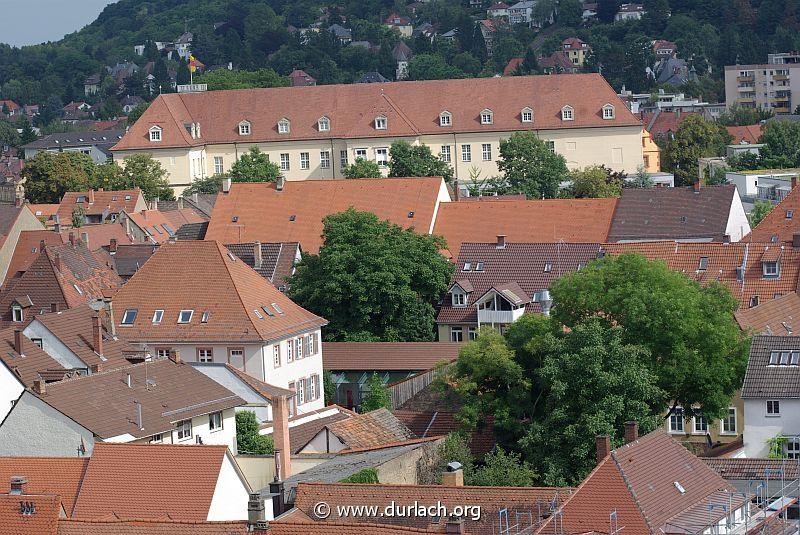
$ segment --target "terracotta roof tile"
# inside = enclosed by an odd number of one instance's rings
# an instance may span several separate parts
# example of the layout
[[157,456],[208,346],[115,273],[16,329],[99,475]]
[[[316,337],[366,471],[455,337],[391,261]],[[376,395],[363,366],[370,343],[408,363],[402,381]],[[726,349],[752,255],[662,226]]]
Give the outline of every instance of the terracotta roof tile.
[[736,126],[727,126],[726,128],[728,132],[733,138],[733,144],[740,144],[743,142],[747,144],[758,144],[763,131],[761,124],[754,124],[756,125]]
[[800,225],[797,220],[800,216],[800,188],[793,188],[786,196],[771,212],[767,214],[745,239],[764,242],[780,242],[792,244],[794,233],[800,233]]
[[23,335],[23,357],[15,351],[15,328],[0,329],[0,360],[11,370],[15,372],[23,384],[30,388],[41,373],[49,370],[59,373],[61,378],[69,372],[58,362],[37,346],[29,339]]
[[154,244],[131,244],[127,245],[118,245],[116,252],[111,252],[110,248],[107,249],[111,256],[117,272],[121,277],[128,278],[133,276],[158,249],[158,245]]
[[736,320],[742,329],[757,333],[783,335],[800,335],[800,297],[796,292],[792,292],[775,299],[767,301],[753,308],[739,310],[735,314]]
[[[24,495],[20,496],[10,495],[0,495],[0,525],[5,535],[57,535],[58,521],[61,505],[59,497],[52,495]],[[21,502],[26,502],[33,505],[35,513],[31,514],[21,514]]]
[[709,467],[726,480],[744,480],[775,479],[783,477],[788,480],[800,478],[800,468],[796,460],[784,459],[749,458],[716,458],[706,457],[702,459]]
[[334,414],[292,426],[290,421],[290,426],[289,430],[290,436],[290,445],[293,452],[297,453],[301,450],[323,429],[327,426],[336,422],[354,417],[349,411],[345,412],[339,411]]
[[505,235],[508,243],[554,243],[560,240],[571,243],[605,242],[611,226],[617,199],[552,199],[548,200],[488,200],[480,202],[454,202],[441,204],[437,215],[434,234],[443,236],[452,255],[457,255],[462,243],[494,243],[499,235]]
[[[181,241],[174,243],[165,243],[114,297],[113,304],[121,322],[123,312],[130,308],[138,311],[133,325],[120,325],[121,335],[131,341],[166,342],[174,343],[182,340],[205,341],[235,340],[239,342],[273,340],[323,326],[327,321],[298,306],[252,269],[215,241]],[[190,322],[183,324],[177,324],[180,310],[194,310]],[[153,325],[152,319],[156,309],[164,311],[162,323]],[[204,312],[208,312],[207,322],[202,322]],[[268,313],[264,312],[262,307],[267,307]]]
[[54,245],[62,245],[64,242],[61,235],[52,231],[46,230],[22,230],[20,234],[11,261],[9,265],[7,274],[8,278],[20,276],[33,262],[38,256],[41,251],[41,243],[44,242],[45,246]]
[[681,123],[694,112],[670,111],[664,111],[660,110],[655,112],[646,112],[641,115],[647,131],[651,133],[653,137],[660,137],[676,133]]
[[2,247],[12,230],[17,221],[22,210],[29,210],[25,207],[17,207],[12,204],[0,204],[0,247]]
[[14,476],[23,476],[27,481],[25,492],[32,494],[41,494],[58,495],[65,510],[67,517],[71,515],[85,474],[89,458],[26,457],[0,457],[0,493],[5,494],[10,491],[10,479]]
[[309,524],[305,522],[289,522],[277,521],[270,524],[269,535],[295,535],[299,533],[306,535],[401,535],[409,533],[443,533],[443,528],[438,527],[426,529],[397,526],[390,526],[372,523],[337,523],[329,522]]
[[116,239],[119,245],[133,244],[135,243],[131,236],[127,235],[124,228],[118,221],[113,223],[86,225],[74,230],[65,230],[61,232],[62,240],[66,244],[69,240],[69,234],[72,233],[76,239],[81,239],[82,234],[86,234],[88,238],[87,246],[93,251],[109,245],[112,239]]
[[175,235],[178,227],[173,225],[173,222],[162,212],[155,210],[143,210],[139,212],[129,212],[125,211],[125,215],[138,227],[148,236],[151,242],[160,244],[165,242]]
[[278,192],[274,183],[233,183],[229,193],[218,196],[205,238],[231,244],[259,241],[263,243],[276,242],[299,242],[304,252],[317,253],[322,243],[323,217],[352,208],[373,212],[379,219],[388,220],[405,228],[414,227],[421,233],[430,233],[440,198],[445,196],[442,178],[400,178],[361,180],[311,180],[286,182],[283,190]]
[[54,214],[56,214],[61,204],[26,204],[30,211],[38,218],[44,219],[46,221],[50,219]]
[[226,248],[268,280],[278,287],[286,287],[288,278],[293,274],[296,260],[300,252],[300,244],[296,242],[288,243],[260,243],[261,257],[261,264],[259,268],[255,266],[256,257],[255,252],[256,243],[247,243],[226,245]]
[[344,443],[348,449],[360,449],[386,445],[404,441],[413,437],[411,431],[387,409],[383,408],[329,424],[325,426]]
[[375,370],[398,371],[419,371],[431,369],[443,361],[451,362],[457,359],[459,350],[462,344],[446,342],[323,342],[324,368],[329,370],[340,371]]
[[[394,415],[416,435],[423,438],[441,436],[461,430],[461,426],[456,420],[456,412],[441,410],[421,411],[402,409],[392,411]],[[495,418],[491,415],[487,415],[483,420],[480,427],[471,433],[469,443],[470,449],[474,455],[481,457],[493,449],[496,443],[493,427]]]
[[[71,224],[73,211],[77,205],[85,209],[87,215],[96,215],[118,213],[122,211],[135,211],[137,201],[143,202],[141,191],[137,188],[130,190],[107,191],[93,190],[82,192],[66,192],[62,199],[57,213],[62,224]],[[88,202],[78,202],[81,198],[86,198]]]
[[251,533],[248,529],[246,521],[227,521],[211,522],[199,521],[195,522],[185,521],[139,520],[88,520],[60,519],[58,525],[58,535],[107,535],[112,533],[116,535],[246,535]]

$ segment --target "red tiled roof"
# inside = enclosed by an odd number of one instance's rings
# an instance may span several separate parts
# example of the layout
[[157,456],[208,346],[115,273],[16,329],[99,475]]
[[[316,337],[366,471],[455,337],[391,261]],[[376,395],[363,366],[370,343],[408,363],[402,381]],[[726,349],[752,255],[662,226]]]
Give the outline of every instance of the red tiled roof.
[[436,527],[426,529],[397,526],[390,526],[373,523],[362,523],[356,524],[340,522],[308,523],[294,520],[290,522],[282,521],[271,522],[268,535],[295,535],[299,533],[306,535],[401,535],[409,533],[442,533],[444,528]]
[[548,57],[538,57],[537,62],[540,68],[547,69],[557,68],[561,69],[565,72],[572,72],[576,71],[578,67],[571,61],[564,50],[559,50],[554,52]]
[[376,410],[331,423],[326,426],[341,442],[345,444],[348,450],[380,447],[411,439],[413,435],[408,428],[387,409],[382,408]]
[[59,204],[25,204],[29,209],[36,217],[41,218],[48,220],[52,215],[56,214],[60,206]]
[[507,242],[528,243],[555,243],[561,240],[568,243],[601,243],[606,241],[618,199],[602,199],[501,200],[490,200],[479,202],[453,202],[440,204],[433,233],[442,236],[447,240],[448,249],[455,257],[463,243],[494,243],[499,235],[506,235]]
[[754,124],[756,125],[736,126],[727,126],[726,128],[733,138],[733,144],[740,144],[744,142],[748,144],[757,144],[763,132],[762,124]]
[[700,113],[698,112],[666,111],[660,111],[653,112],[645,112],[640,115],[648,132],[654,137],[664,136],[670,133],[675,133],[682,122],[692,113]]
[[71,516],[86,470],[90,458],[26,457],[0,457],[0,493],[5,494],[10,491],[10,479],[14,476],[23,476],[27,481],[25,493],[58,495],[65,510],[67,516]]
[[735,314],[735,318],[740,327],[744,330],[767,334],[800,336],[800,297],[796,292],[792,292],[775,299],[769,300],[753,308],[739,310]]
[[789,480],[797,479],[800,475],[800,469],[796,461],[787,459],[749,458],[716,458],[706,457],[701,459],[709,467],[726,480],[753,480],[769,478],[774,479],[783,477]]
[[443,189],[441,177],[427,178],[400,178],[361,180],[322,180],[288,181],[282,191],[278,191],[274,183],[233,183],[229,194],[221,194],[215,203],[211,220],[205,238],[231,244],[256,241],[267,242],[300,242],[303,251],[317,253],[322,243],[323,217],[351,208],[373,212],[379,219],[388,220],[405,228],[414,227],[421,233],[430,232]]
[[[86,192],[66,192],[61,201],[57,214],[63,224],[71,224],[73,211],[77,205],[85,209],[87,215],[99,215],[105,212],[112,213],[118,213],[122,211],[135,211],[138,200],[143,202],[141,190],[137,188],[130,190],[107,191],[99,190],[90,190]],[[87,197],[89,202],[78,203],[79,197]]]
[[[162,245],[114,297],[113,303],[118,315],[116,320],[121,321],[124,309],[136,309],[138,313],[132,325],[119,326],[122,335],[132,341],[146,340],[150,342],[209,341],[236,340],[236,342],[274,340],[322,326],[326,321],[297,305],[252,269],[218,243],[211,241],[181,241]],[[194,310],[189,323],[177,324],[180,310]],[[153,313],[158,309],[164,311],[161,324],[152,324]],[[204,312],[208,312],[207,322],[202,321]],[[262,307],[266,307],[270,314],[265,313]]]
[[100,519],[111,513],[119,518],[160,519],[167,518],[186,521],[206,521],[228,447],[221,445],[181,445],[113,444],[98,442],[94,448],[73,515],[75,519]]
[[503,71],[503,76],[512,76],[517,69],[523,64],[525,58],[519,57],[511,58],[505,67]]
[[62,377],[69,372],[58,362],[37,346],[29,339],[23,335],[23,357],[15,351],[15,330],[22,328],[21,324],[19,327],[0,330],[0,358],[7,367],[12,370],[26,387],[31,387],[34,380],[38,379],[41,372],[52,371],[56,375],[61,374]]
[[63,245],[62,235],[49,230],[24,230],[20,232],[15,250],[8,268],[8,277],[13,277],[18,276],[28,268],[38,256],[41,251],[41,242],[44,241],[46,245]]
[[[422,438],[444,436],[452,432],[460,431],[461,427],[456,420],[456,412],[443,410],[427,411],[421,411],[402,409],[393,410],[394,415],[402,422],[416,435]],[[473,455],[481,457],[493,449],[496,443],[494,432],[494,419],[493,415],[487,415],[481,423],[481,427],[470,434],[469,445]]]
[[169,240],[171,236],[175,233],[178,227],[174,227],[171,220],[163,213],[157,210],[143,210],[139,212],[125,212],[125,215],[149,237],[152,243],[163,243]]
[[[58,521],[61,506],[61,502],[58,496],[50,495],[0,495],[0,527],[3,533],[9,535],[57,535]],[[34,507],[35,513],[22,515],[21,510],[21,505],[24,501]]]
[[[800,225],[798,221],[800,217],[800,188],[793,188],[784,199],[769,212],[744,240],[767,242],[777,241],[791,244],[795,233],[800,233]],[[793,216],[798,215],[798,220]]]
[[375,370],[398,371],[419,371],[431,369],[443,361],[451,362],[457,359],[459,350],[462,344],[458,343],[442,342],[323,342],[323,365],[325,369],[339,371]]
[[116,239],[119,245],[129,245],[135,243],[132,237],[128,236],[120,223],[116,222],[115,223],[84,225],[78,229],[61,231],[61,236],[64,243],[69,242],[69,234],[72,233],[78,240],[85,233],[88,238],[88,246],[90,250],[95,251],[98,249],[109,245],[112,239]]
[[58,523],[58,535],[210,535],[249,535],[247,521],[221,521],[217,522],[164,520],[88,520],[60,519]]
[[167,211],[159,211],[168,222],[173,229],[177,229],[186,224],[202,223],[208,221],[210,218],[198,210],[191,207],[184,208]]
[[570,37],[562,40],[562,45],[567,49],[584,49],[586,44],[586,43],[579,38],[575,37]]

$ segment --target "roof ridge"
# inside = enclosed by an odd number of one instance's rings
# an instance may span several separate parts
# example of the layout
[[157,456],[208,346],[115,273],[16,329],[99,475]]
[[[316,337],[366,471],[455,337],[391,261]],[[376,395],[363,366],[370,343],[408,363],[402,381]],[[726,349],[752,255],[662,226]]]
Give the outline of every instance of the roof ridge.
[[[628,479],[627,475],[621,464],[619,462],[616,457],[616,450],[612,450],[609,455],[609,456],[613,461],[616,468],[622,478],[625,485],[635,504],[637,509],[641,515],[652,534],[656,532],[650,520],[646,514],[632,485]],[[639,438],[635,441],[624,445],[619,449],[625,448],[630,445],[639,445]]]
[[[368,484],[358,483],[336,482],[312,481],[300,481],[297,485],[312,486],[345,486],[349,487],[366,489],[377,488],[397,488],[410,489],[421,488],[444,489],[471,489],[485,491],[487,487],[475,485],[460,485],[426,484],[414,485],[391,483],[372,483]],[[576,487],[560,487],[538,486],[493,486],[493,489],[541,490],[550,490],[554,491],[569,490],[576,490]]]
[[[255,333],[259,338],[263,338],[263,336],[252,318],[242,297],[242,293],[236,279],[233,275],[226,259],[228,254],[235,256],[231,253],[218,241],[214,239],[215,248],[219,254],[225,270],[233,286],[236,290],[236,298],[241,305],[247,319],[247,321],[252,327]],[[262,278],[259,274],[255,273],[257,277]],[[238,259],[236,260],[231,261],[235,263]],[[269,281],[265,281],[269,284]]]

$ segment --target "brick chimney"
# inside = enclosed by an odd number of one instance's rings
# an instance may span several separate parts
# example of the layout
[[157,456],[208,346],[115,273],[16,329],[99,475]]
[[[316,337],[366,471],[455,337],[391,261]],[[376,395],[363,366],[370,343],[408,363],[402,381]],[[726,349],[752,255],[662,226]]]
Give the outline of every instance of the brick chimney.
[[285,186],[285,180],[286,182],[285,176],[281,175],[280,174],[277,178],[276,183],[276,190],[279,191],[283,191],[283,190]]
[[111,238],[110,241],[109,246],[109,250],[111,254],[116,253],[118,249],[118,242],[116,238]]
[[449,463],[446,468],[446,471],[442,473],[442,486],[464,486],[464,481],[463,470],[460,463]]
[[797,176],[792,176],[791,179],[791,189],[794,189],[797,185]]
[[445,533],[449,535],[466,534],[464,521],[462,518],[451,516],[446,523],[445,529]]
[[701,186],[701,182],[699,178],[694,184],[693,186],[694,190],[695,195],[696,194],[700,193]]
[[284,480],[292,475],[291,456],[291,451],[289,437],[288,416],[289,412],[288,410],[289,400],[285,395],[273,396],[272,400],[273,436],[275,453],[278,454],[275,458],[280,460],[280,480]]
[[635,421],[628,421],[624,423],[624,440],[626,444],[634,442],[638,439],[638,423]]
[[158,198],[154,198],[151,202],[150,205],[150,209],[154,210],[158,210]]
[[89,236],[88,232],[81,232],[81,242],[82,242],[84,246],[89,247]]
[[10,495],[24,495],[26,490],[27,480],[24,476],[11,476],[10,481]]
[[68,237],[70,245],[74,247],[75,245],[75,233],[72,231],[70,231],[68,235]]
[[59,310],[59,304],[57,303],[51,303],[50,305],[50,309],[51,313],[57,313]]
[[256,241],[254,244],[254,269],[258,269],[262,267],[263,261],[261,245],[261,241]]
[[103,356],[103,341],[101,319],[98,313],[92,316],[92,322],[93,350],[99,355]]
[[94,190],[92,189],[90,189],[88,193],[89,200],[89,204],[93,204],[95,201]]
[[598,464],[606,458],[610,454],[611,448],[611,443],[610,436],[606,435],[600,435],[596,437],[596,456]]
[[457,203],[460,199],[460,192],[459,181],[454,179],[453,184],[454,198],[453,200]]
[[182,361],[179,350],[170,350],[168,359],[170,360],[177,364],[182,364]]
[[32,388],[33,392],[39,395],[46,395],[46,384],[44,380],[40,377],[33,381],[33,386]]
[[59,253],[55,253],[53,260],[53,263],[56,270],[60,272],[61,270],[61,258]]
[[46,247],[46,243],[45,240],[40,240],[39,246],[39,250],[40,252],[44,251]]
[[21,329],[15,329],[14,334],[14,348],[15,352],[21,356],[24,355],[24,339],[25,337]]
[[90,372],[93,374],[99,373],[103,370],[103,366],[99,363],[95,364],[90,365]]
[[142,215],[144,219],[147,219],[148,214],[148,210],[147,209],[143,209],[141,212],[141,216]]

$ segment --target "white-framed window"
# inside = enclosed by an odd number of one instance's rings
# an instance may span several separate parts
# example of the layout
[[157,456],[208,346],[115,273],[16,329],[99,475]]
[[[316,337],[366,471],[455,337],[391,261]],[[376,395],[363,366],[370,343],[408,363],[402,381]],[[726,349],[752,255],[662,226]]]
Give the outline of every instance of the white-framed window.
[[376,162],[381,166],[388,166],[388,148],[377,148],[375,150],[376,158]]
[[451,126],[452,124],[452,115],[449,111],[445,111],[440,114],[439,119],[439,123],[441,127]]
[[462,157],[462,161],[465,162],[470,162],[471,160],[471,145],[465,144],[461,146]]
[[202,312],[201,319],[201,323],[208,323],[210,316],[210,311],[208,310],[206,310]]
[[154,126],[149,129],[149,140],[152,142],[160,142],[162,139],[162,127]]
[[300,163],[301,169],[306,170],[310,169],[310,156],[308,152],[301,152],[300,155]]
[[308,379],[308,397],[309,401],[317,400],[318,386],[318,375],[314,375]]
[[198,348],[197,353],[198,361],[202,363],[209,363],[213,362],[213,348]]
[[386,130],[388,126],[388,122],[386,116],[381,115],[376,117],[374,123],[376,131],[377,130]]
[[181,310],[179,313],[178,319],[178,323],[181,324],[185,324],[190,323],[193,316],[193,310]]
[[222,156],[215,156],[214,159],[214,166],[215,174],[222,174],[224,171],[224,161]]
[[452,303],[454,307],[461,307],[466,306],[466,294],[459,292],[455,291],[451,293],[452,299]]
[[[281,357],[280,344],[275,344],[273,347],[273,359],[274,367],[278,369],[281,365]],[[286,361],[291,361],[290,355],[292,354],[290,350]]]
[[763,276],[766,278],[773,278],[778,277],[779,273],[779,266],[778,262],[762,262],[763,272]]
[[693,433],[707,433],[708,429],[708,422],[702,414],[697,414],[694,418]]
[[293,362],[294,358],[293,344],[292,340],[288,340],[287,343],[287,355],[286,359],[287,363],[289,362]]
[[222,413],[223,412],[220,411],[209,414],[209,431],[214,432],[223,429],[223,420]]
[[305,347],[304,351],[306,356],[309,357],[313,355],[312,341],[312,337],[309,335],[307,335],[303,337],[303,342]]
[[[291,396],[289,400],[289,405],[288,409],[289,417],[295,416],[297,400],[296,402],[296,396]],[[295,382],[289,382],[287,386],[289,390],[296,392],[295,387]]]
[[278,122],[278,133],[281,134],[288,134],[290,131],[290,123],[287,118],[286,120],[285,118]]
[[170,348],[156,348],[155,353],[156,351],[156,356],[159,360],[160,359],[168,358],[170,353]]
[[684,426],[685,422],[683,410],[681,407],[676,407],[670,415],[669,420],[669,433],[684,433]]
[[331,162],[331,156],[330,151],[321,151],[320,154],[320,167],[324,169],[326,169],[330,168]]
[[341,150],[340,153],[340,166],[343,170],[343,168],[348,166],[349,165],[348,160],[348,151],[346,150]]
[[244,366],[244,352],[243,348],[228,348],[228,363],[233,366],[241,370]]
[[299,360],[303,358],[303,347],[302,338],[296,338],[295,341],[296,354],[295,356],[296,360]]
[[367,160],[368,158],[368,150],[365,148],[356,148],[354,152],[355,154],[355,158],[357,159],[361,158],[359,159]]
[[239,130],[239,135],[246,136],[251,134],[251,124],[250,122],[245,120],[246,121],[241,121],[238,126]]
[[786,454],[787,458],[792,459],[796,459],[800,458],[800,437],[788,437],[786,445]]
[[574,119],[574,109],[570,106],[566,106],[562,107],[561,112],[562,120],[567,121],[575,120]]
[[[123,314],[121,321],[121,325],[132,325],[135,321],[138,311],[137,309],[126,309]],[[21,313],[21,308],[20,311]]]
[[452,326],[450,329],[450,342],[463,342],[463,328],[460,326]]
[[311,354],[314,355],[318,354],[319,348],[319,333],[314,332],[316,333],[312,333],[311,338],[312,343]]
[[163,434],[159,433],[154,435],[150,437],[149,442],[149,443],[154,444],[159,444],[163,442]]
[[602,107],[602,113],[603,119],[607,120],[614,119],[615,115],[615,110],[613,105],[608,104]]
[[18,305],[14,305],[11,309],[12,313],[12,321],[15,322],[22,322],[24,317],[22,307]]
[[191,420],[184,420],[176,423],[177,432],[177,436],[178,440],[186,440],[192,438],[192,429]]
[[780,400],[766,400],[766,416],[780,416]]
[[283,171],[289,171],[290,169],[290,157],[289,153],[281,153],[280,156],[280,169]]
[[527,107],[522,109],[521,114],[521,121],[526,123],[533,122],[533,111],[531,108]]
[[489,109],[484,109],[481,113],[481,117],[480,115],[482,125],[491,125],[493,122],[493,112]]
[[298,406],[305,403],[305,379],[300,379],[297,383],[297,390],[296,397]]
[[736,417],[736,408],[731,406],[728,410],[728,415],[721,420],[721,430],[722,434],[737,434]]
[[446,163],[450,163],[451,161],[451,147],[448,145],[442,145],[440,153],[440,160]]
[[482,144],[482,160],[485,161],[491,161],[492,159],[492,153],[491,144],[487,143],[483,143],[485,144]]
[[35,338],[31,338],[31,340],[35,346],[36,345],[39,349],[43,348],[43,339],[41,338],[37,338],[33,337]]
[[159,309],[154,311],[154,314],[152,319],[152,323],[155,324],[160,324],[163,319],[164,311],[165,310]]
[[318,130],[321,132],[325,132],[330,130],[330,120],[325,115],[318,120]]
[[547,140],[546,143],[548,148],[551,153],[555,153],[555,142],[551,140]]
[[468,338],[471,342],[472,341],[476,340],[477,336],[477,328],[475,327],[468,327]]

